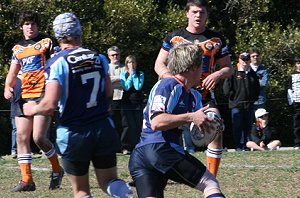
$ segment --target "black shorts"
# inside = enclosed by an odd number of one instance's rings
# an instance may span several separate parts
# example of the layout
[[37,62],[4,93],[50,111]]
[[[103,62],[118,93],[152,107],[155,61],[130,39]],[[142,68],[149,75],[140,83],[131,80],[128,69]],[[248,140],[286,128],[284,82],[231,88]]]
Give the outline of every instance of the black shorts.
[[185,184],[193,188],[197,185],[205,172],[206,168],[200,161],[188,153],[182,154],[177,151],[173,148],[167,143],[153,143],[155,144],[150,144],[137,148],[135,148],[130,157],[129,166],[130,173],[132,177],[137,189],[138,197],[163,197],[163,191],[169,179],[179,183]]
[[21,98],[14,102],[12,102],[11,107],[11,111],[14,111],[14,115],[17,117],[23,117],[25,116],[23,110],[23,106],[26,102],[30,101],[34,101],[38,103],[39,102],[42,100],[42,97],[37,97],[39,98],[27,98],[25,99]]

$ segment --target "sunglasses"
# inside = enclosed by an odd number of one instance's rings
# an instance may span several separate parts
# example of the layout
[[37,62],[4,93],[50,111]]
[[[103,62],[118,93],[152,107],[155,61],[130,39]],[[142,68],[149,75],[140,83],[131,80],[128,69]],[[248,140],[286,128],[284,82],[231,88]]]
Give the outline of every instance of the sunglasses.
[[118,56],[120,54],[112,54],[109,56]]

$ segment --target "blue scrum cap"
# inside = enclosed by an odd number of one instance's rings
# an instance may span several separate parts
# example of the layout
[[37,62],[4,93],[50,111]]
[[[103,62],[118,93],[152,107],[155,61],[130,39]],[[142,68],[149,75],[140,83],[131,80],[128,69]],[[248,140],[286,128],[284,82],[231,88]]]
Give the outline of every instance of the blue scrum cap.
[[79,36],[77,37],[81,37],[82,33],[80,22],[76,16],[72,13],[65,13],[58,15],[53,22],[53,28],[55,35],[55,36],[58,40],[68,36],[74,37]]

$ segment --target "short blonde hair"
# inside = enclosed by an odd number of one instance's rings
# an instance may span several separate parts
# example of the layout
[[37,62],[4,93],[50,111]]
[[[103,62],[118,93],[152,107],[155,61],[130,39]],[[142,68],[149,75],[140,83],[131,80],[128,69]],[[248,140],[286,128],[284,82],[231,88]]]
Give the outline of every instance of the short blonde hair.
[[183,44],[177,45],[170,50],[168,58],[168,64],[167,66],[170,71],[173,75],[182,73],[187,71],[191,68],[196,67],[202,67],[202,58],[203,52],[202,48],[197,45],[193,43],[187,43]]

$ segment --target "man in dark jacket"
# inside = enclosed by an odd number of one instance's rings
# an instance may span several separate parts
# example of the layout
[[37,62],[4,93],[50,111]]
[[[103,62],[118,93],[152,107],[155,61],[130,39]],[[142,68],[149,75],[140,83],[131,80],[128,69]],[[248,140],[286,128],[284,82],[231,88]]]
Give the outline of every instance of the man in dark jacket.
[[230,79],[226,79],[224,82],[223,87],[224,94],[229,98],[229,107],[231,110],[232,122],[232,126],[234,141],[235,146],[236,150],[244,150],[247,138],[251,129],[251,125],[253,122],[252,116],[254,100],[255,102],[258,98],[259,92],[259,81],[257,76],[250,66],[250,58],[249,53],[243,52],[239,56],[237,67]]

